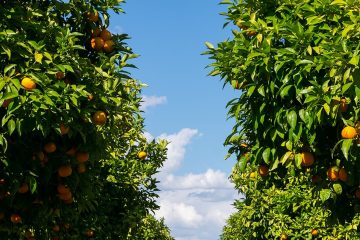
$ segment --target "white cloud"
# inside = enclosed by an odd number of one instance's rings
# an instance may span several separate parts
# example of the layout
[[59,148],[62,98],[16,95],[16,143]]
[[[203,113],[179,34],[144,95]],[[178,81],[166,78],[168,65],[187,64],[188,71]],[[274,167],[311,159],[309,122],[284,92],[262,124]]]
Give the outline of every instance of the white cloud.
[[141,110],[144,111],[146,111],[149,107],[153,107],[159,105],[164,104],[168,101],[167,100],[166,96],[149,96],[143,95],[145,96],[142,96]]
[[186,146],[191,142],[192,138],[196,136],[198,134],[198,130],[196,129],[184,128],[177,133],[169,135],[165,134],[160,135],[158,138],[161,139],[165,139],[169,141],[168,149],[167,154],[167,159],[164,164],[161,170],[160,169],[161,173],[160,175],[168,174],[176,169],[180,166],[182,160],[184,159],[186,151]]
[[[207,169],[205,172],[196,174],[192,173],[188,173],[183,175],[175,175],[173,172],[181,166],[182,161],[186,161],[186,150],[193,138],[201,136],[197,129],[185,128],[174,134],[163,134],[155,139],[165,139],[169,141],[168,150],[168,158],[165,162],[163,167],[157,175],[160,190],[158,202],[160,209],[155,213],[157,218],[164,217],[165,222],[171,230],[172,235],[177,240],[214,240],[218,239],[226,220],[231,213],[235,211],[233,205],[234,199],[239,198],[238,194],[229,181],[228,174],[222,171],[214,169]],[[146,139],[154,139],[151,134],[145,132]]]
[[172,174],[167,175],[165,178],[161,179],[161,185],[163,189],[190,189],[197,188],[212,189],[217,188],[221,189],[226,188],[233,188],[233,187],[228,180],[225,173],[219,170],[208,169],[205,173],[199,174],[193,174],[191,173],[187,175],[183,176],[176,176]]

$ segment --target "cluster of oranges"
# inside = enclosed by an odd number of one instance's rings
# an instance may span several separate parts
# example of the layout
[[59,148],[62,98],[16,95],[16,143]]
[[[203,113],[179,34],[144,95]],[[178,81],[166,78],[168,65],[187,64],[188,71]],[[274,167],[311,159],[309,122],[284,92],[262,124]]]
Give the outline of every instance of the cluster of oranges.
[[99,22],[99,16],[98,12],[93,12],[95,13],[88,12],[86,15],[88,21],[95,24],[96,26],[92,29],[90,42],[91,48],[97,51],[101,51],[101,50],[107,53],[111,53],[114,49],[115,44],[113,40],[112,39],[112,35],[110,31],[109,31],[105,28],[101,28]]

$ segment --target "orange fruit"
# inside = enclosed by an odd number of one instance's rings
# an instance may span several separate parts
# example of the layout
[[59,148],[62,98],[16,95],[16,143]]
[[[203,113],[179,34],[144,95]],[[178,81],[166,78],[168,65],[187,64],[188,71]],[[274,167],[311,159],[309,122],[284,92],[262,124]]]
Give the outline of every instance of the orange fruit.
[[268,175],[269,171],[268,167],[264,165],[260,165],[262,166],[259,166],[258,171],[261,177],[264,177]]
[[246,31],[246,35],[250,37],[253,36],[257,35],[257,32],[252,30],[247,32]]
[[58,175],[61,177],[67,177],[71,175],[72,173],[72,169],[70,165],[63,165],[65,166],[61,166],[58,170]]
[[12,101],[12,99],[8,99],[4,100],[4,101],[2,105],[2,107],[7,108],[8,106]]
[[340,101],[340,106],[339,108],[341,112],[346,112],[348,108],[348,103],[347,105],[346,98],[344,97],[342,97]]
[[79,152],[76,154],[76,158],[79,163],[83,163],[89,160],[89,153],[87,152]]
[[57,80],[60,80],[65,78],[65,74],[62,72],[60,71],[56,73],[55,76]]
[[65,193],[59,194],[59,198],[64,201],[68,201],[68,200],[72,199],[72,195],[71,191]]
[[86,15],[89,22],[98,22],[99,18],[99,16],[98,12],[87,12]]
[[70,204],[73,203],[73,198],[71,197],[70,199],[66,200],[64,200],[65,205],[66,204]]
[[112,35],[107,29],[103,29],[100,34],[100,37],[105,41],[110,40],[112,39]]
[[70,129],[70,128],[62,123],[60,125],[60,129],[61,135],[65,135],[68,134],[68,133]]
[[311,232],[312,236],[317,236],[318,234],[318,230],[316,229],[312,229]]
[[352,139],[356,137],[357,133],[357,132],[355,128],[350,126],[346,126],[341,132],[342,139],[343,138],[348,139]]
[[93,122],[97,125],[103,125],[105,124],[107,120],[107,116],[105,112],[101,111],[96,111],[98,112],[95,112],[92,118]]
[[111,40],[106,40],[104,43],[103,50],[108,53],[111,53],[114,49],[114,45],[115,45],[113,41]]
[[92,32],[91,36],[94,37],[98,37],[99,36],[101,31],[100,28],[97,27],[93,29],[92,29],[91,33]]
[[59,194],[66,194],[70,192],[70,188],[68,186],[61,184],[60,183],[57,187],[57,190]]
[[280,240],[287,240],[288,238],[287,234],[283,233],[282,233],[280,237]]
[[103,48],[104,44],[105,43],[103,39],[99,37],[94,37],[96,38],[92,38],[90,44],[91,44],[91,48],[92,48],[99,51],[100,50]]
[[94,236],[94,231],[90,229],[87,229],[85,232],[85,236],[89,237],[89,238]]
[[338,173],[338,177],[341,181],[346,182],[348,179],[348,175],[345,169],[346,168],[341,168]]
[[304,152],[300,154],[302,155],[301,156],[302,160],[301,165],[307,167],[313,165],[314,161],[314,157],[312,153],[308,152]]
[[59,232],[60,230],[60,226],[58,225],[54,225],[52,229],[53,232]]
[[15,224],[20,223],[21,222],[21,218],[20,215],[16,214],[12,214],[10,217],[11,222]]
[[88,100],[91,101],[92,101],[94,97],[91,93],[89,96],[88,94]]
[[355,193],[356,198],[359,199],[360,199],[360,188],[358,188]]
[[27,183],[24,183],[19,187],[18,192],[22,194],[27,193],[29,191],[29,187]]
[[329,179],[329,180],[333,181],[337,181],[339,177],[339,171],[338,167],[334,166],[332,167],[330,167],[327,171],[327,175]]
[[4,185],[6,182],[6,180],[2,178],[1,180],[0,178],[0,185]]
[[44,147],[44,151],[47,153],[52,153],[56,151],[56,144],[52,142],[47,143]]
[[21,84],[26,90],[32,90],[36,88],[36,83],[30,78],[26,77],[22,79]]
[[63,226],[66,230],[70,229],[70,224],[68,223],[64,223]]
[[138,158],[143,160],[144,159],[147,157],[147,153],[143,151],[140,151],[138,154]]
[[72,147],[67,151],[66,152],[67,155],[72,156],[72,157],[76,155],[77,149],[74,145],[73,147]]
[[41,151],[36,154],[36,155],[38,159],[38,160],[43,161],[45,160],[45,155],[43,151]]
[[80,163],[77,168],[77,172],[80,174],[84,173],[85,171],[86,173],[87,168],[86,170],[86,165],[84,163]]
[[251,172],[250,174],[250,178],[256,178],[257,175],[256,172]]
[[311,180],[313,184],[320,183],[318,182],[322,181],[322,178],[320,176],[316,175],[312,176],[312,179]]
[[248,144],[244,143],[241,143],[240,146],[242,148],[248,148]]

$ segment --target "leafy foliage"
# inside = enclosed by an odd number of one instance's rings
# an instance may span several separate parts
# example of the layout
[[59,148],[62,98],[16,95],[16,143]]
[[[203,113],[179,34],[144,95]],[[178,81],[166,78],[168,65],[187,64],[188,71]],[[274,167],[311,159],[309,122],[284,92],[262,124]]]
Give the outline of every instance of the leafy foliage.
[[[215,47],[209,43],[207,52],[214,61],[210,75],[220,75],[225,84],[241,91],[241,96],[228,102],[229,117],[237,120],[233,130],[224,143],[230,147],[228,156],[235,154],[238,160],[231,177],[238,189],[246,195],[246,201],[236,203],[240,211],[231,217],[228,225],[224,230],[223,239],[264,239],[280,237],[282,232],[290,238],[299,239],[311,238],[311,226],[321,229],[316,236],[326,239],[339,238],[353,239],[360,236],[353,228],[357,229],[359,200],[355,194],[360,184],[358,159],[360,155],[359,143],[360,81],[359,57],[360,2],[354,0],[268,1],[257,0],[233,1],[226,0],[221,3],[229,5],[228,12],[223,14],[229,19],[225,26],[234,23],[239,29],[232,30],[233,38],[220,43]],[[275,219],[274,210],[287,205],[278,200],[279,196],[290,199],[297,211],[286,209],[277,213],[276,218],[286,220],[269,225],[258,217],[244,217],[248,212]],[[298,199],[313,206],[311,209],[298,206],[297,200],[291,200],[296,191],[301,193]],[[255,174],[262,166],[261,176],[250,181],[242,179]],[[345,136],[342,130],[349,125],[351,130]],[[311,185],[311,179],[318,179],[318,186]],[[263,169],[269,169],[269,174],[262,174]],[[338,167],[331,174],[329,169],[333,167]],[[316,210],[325,209],[321,215]],[[315,219],[303,220],[313,215]]]
[[[142,234],[144,226],[156,225],[155,232],[160,229],[169,234],[163,223],[151,218],[150,212],[156,209],[157,188],[154,176],[165,159],[167,142],[161,141],[148,143],[143,135],[144,124],[139,108],[141,99],[140,94],[142,85],[132,78],[126,69],[136,67],[128,62],[136,56],[126,42],[127,34],[114,35],[107,31],[110,16],[108,11],[123,12],[119,5],[121,0],[92,1],[82,0],[16,1],[0,0],[0,144],[2,148],[0,155],[0,233],[1,239],[108,239],[136,239],[155,239]],[[138,154],[141,150],[147,153],[146,159],[139,159]],[[148,225],[142,222],[151,219]]]

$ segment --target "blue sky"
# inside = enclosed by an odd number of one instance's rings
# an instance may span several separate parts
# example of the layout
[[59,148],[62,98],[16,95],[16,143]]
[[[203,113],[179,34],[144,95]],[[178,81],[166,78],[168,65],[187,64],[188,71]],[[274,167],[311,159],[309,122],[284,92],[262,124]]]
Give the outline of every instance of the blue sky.
[[172,142],[169,148],[169,159],[159,176],[161,192],[159,202],[161,208],[156,216],[164,216],[176,239],[199,240],[207,240],[218,239],[224,220],[232,210],[231,202],[238,196],[227,179],[235,159],[223,160],[227,150],[222,145],[225,138],[230,133],[233,122],[226,120],[226,103],[240,94],[229,87],[224,88],[218,78],[206,76],[210,69],[205,68],[210,62],[207,56],[200,55],[206,50],[205,41],[217,43],[231,36],[231,28],[222,28],[226,18],[218,14],[226,10],[226,6],[218,4],[219,0],[153,0],[130,0],[122,6],[126,14],[111,17],[110,31],[129,34],[131,38],[128,42],[135,52],[141,56],[132,62],[140,69],[131,71],[133,77],[149,85],[143,92],[144,98],[144,115],[146,119],[146,130],[149,138],[166,138]]

